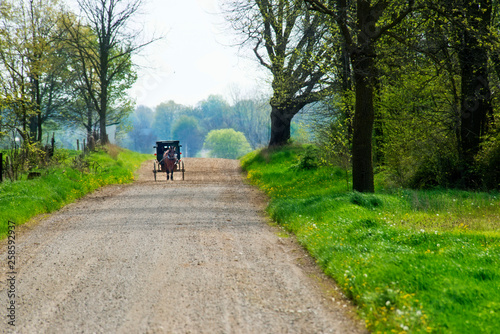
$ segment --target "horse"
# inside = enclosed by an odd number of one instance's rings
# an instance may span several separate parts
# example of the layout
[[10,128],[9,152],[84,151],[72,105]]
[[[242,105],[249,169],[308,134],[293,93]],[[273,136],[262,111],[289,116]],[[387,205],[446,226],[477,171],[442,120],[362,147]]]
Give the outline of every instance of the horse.
[[175,169],[175,165],[177,160],[177,155],[174,147],[170,147],[169,149],[164,152],[162,161],[163,160],[167,175],[167,180],[171,179],[173,182],[173,173]]

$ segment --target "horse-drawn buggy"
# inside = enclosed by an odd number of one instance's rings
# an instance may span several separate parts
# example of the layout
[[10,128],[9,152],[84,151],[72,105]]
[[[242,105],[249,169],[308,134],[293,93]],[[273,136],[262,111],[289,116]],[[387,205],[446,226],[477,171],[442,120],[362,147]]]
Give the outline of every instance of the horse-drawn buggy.
[[182,180],[184,180],[184,176],[185,172],[184,163],[181,158],[181,149],[182,145],[180,145],[178,139],[173,141],[157,141],[154,147],[156,149],[153,173],[154,173],[155,182],[157,178],[157,173],[166,173],[168,181],[170,178],[173,182],[173,173],[177,171],[182,172]]

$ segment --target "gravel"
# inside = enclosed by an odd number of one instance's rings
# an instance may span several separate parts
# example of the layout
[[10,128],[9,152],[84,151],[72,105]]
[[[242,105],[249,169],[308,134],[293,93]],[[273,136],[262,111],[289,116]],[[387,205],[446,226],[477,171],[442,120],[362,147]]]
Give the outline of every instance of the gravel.
[[7,305],[7,240],[0,241],[0,257],[3,262],[0,266],[2,321],[0,332],[37,333],[366,333],[363,324],[355,315],[355,309],[337,289],[334,283],[322,274],[312,260],[290,235],[270,222],[264,212],[266,198],[258,191],[244,182],[236,160],[185,158],[185,181],[180,181],[180,174],[174,174],[175,181],[168,181],[161,173],[157,182],[153,181],[152,162],[144,163],[134,184],[106,187],[49,216],[41,217],[16,229],[16,300],[15,327],[8,325],[5,309]]

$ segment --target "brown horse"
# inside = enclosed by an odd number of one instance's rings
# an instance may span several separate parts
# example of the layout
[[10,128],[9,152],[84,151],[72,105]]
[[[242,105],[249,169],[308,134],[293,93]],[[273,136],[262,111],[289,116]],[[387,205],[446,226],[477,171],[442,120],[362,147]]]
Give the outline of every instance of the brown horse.
[[175,169],[175,165],[177,160],[177,155],[174,147],[171,147],[163,153],[163,162],[166,170],[167,176],[167,180],[171,179],[173,182],[173,173]]

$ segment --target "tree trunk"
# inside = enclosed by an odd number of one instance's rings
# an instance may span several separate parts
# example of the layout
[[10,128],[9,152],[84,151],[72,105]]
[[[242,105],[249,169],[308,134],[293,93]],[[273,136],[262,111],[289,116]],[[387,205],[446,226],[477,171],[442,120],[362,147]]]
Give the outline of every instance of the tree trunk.
[[31,116],[29,119],[29,131],[30,131],[29,135],[30,141],[35,142],[37,139],[38,119],[35,114],[35,116]]
[[487,116],[492,112],[492,108],[490,100],[490,93],[487,69],[487,58],[485,50],[475,50],[466,48],[461,53],[470,59],[479,60],[476,58],[484,58],[484,63],[481,59],[479,63],[473,64],[466,62],[461,62],[461,73],[462,77],[461,84],[461,127],[460,131],[461,139],[461,152],[466,163],[471,163],[479,150],[481,138],[485,133],[487,128]]
[[102,114],[100,117],[100,139],[101,145],[104,145],[109,143],[106,130],[106,114]]
[[271,136],[269,144],[269,147],[276,146],[282,146],[287,144],[291,136],[291,122],[293,118],[307,103],[297,103],[293,104],[289,102],[286,102],[281,105],[271,105],[272,108],[271,113]]
[[106,127],[107,119],[107,111],[108,89],[108,83],[105,77],[101,79],[102,85],[101,89],[100,102],[99,118],[100,129],[100,139],[101,145],[105,145],[109,143],[107,135]]
[[479,23],[479,27],[474,26],[476,31],[470,31],[466,29],[462,32],[462,40],[459,51],[459,57],[461,72],[461,111],[460,134],[460,149],[462,159],[466,166],[470,166],[474,163],[474,159],[480,148],[480,143],[488,128],[488,117],[493,114],[488,75],[488,54],[485,46],[481,46],[481,42],[476,35],[479,32],[486,31],[490,21],[489,12],[482,13],[482,10],[487,7],[476,4],[469,7],[468,10],[471,17],[481,19]]
[[282,146],[286,144],[290,138],[290,132],[291,121],[294,114],[290,113],[286,108],[282,108],[274,106],[272,106],[271,117],[271,135],[269,145],[269,147],[276,146]]
[[374,122],[373,92],[374,88],[370,79],[374,64],[372,58],[364,55],[362,56],[358,55],[353,61],[355,72],[354,77],[356,102],[353,123],[352,164],[353,168],[353,190],[361,192],[374,192],[374,183],[372,153],[372,138]]
[[375,55],[373,35],[373,22],[376,22],[380,13],[375,13],[369,1],[362,0],[358,0],[357,19],[359,28],[357,45],[351,52],[351,61],[353,65],[355,90],[355,111],[353,121],[352,160],[353,190],[361,192],[374,192],[374,179],[373,166],[372,145],[374,121],[374,104],[375,62],[374,64]]

